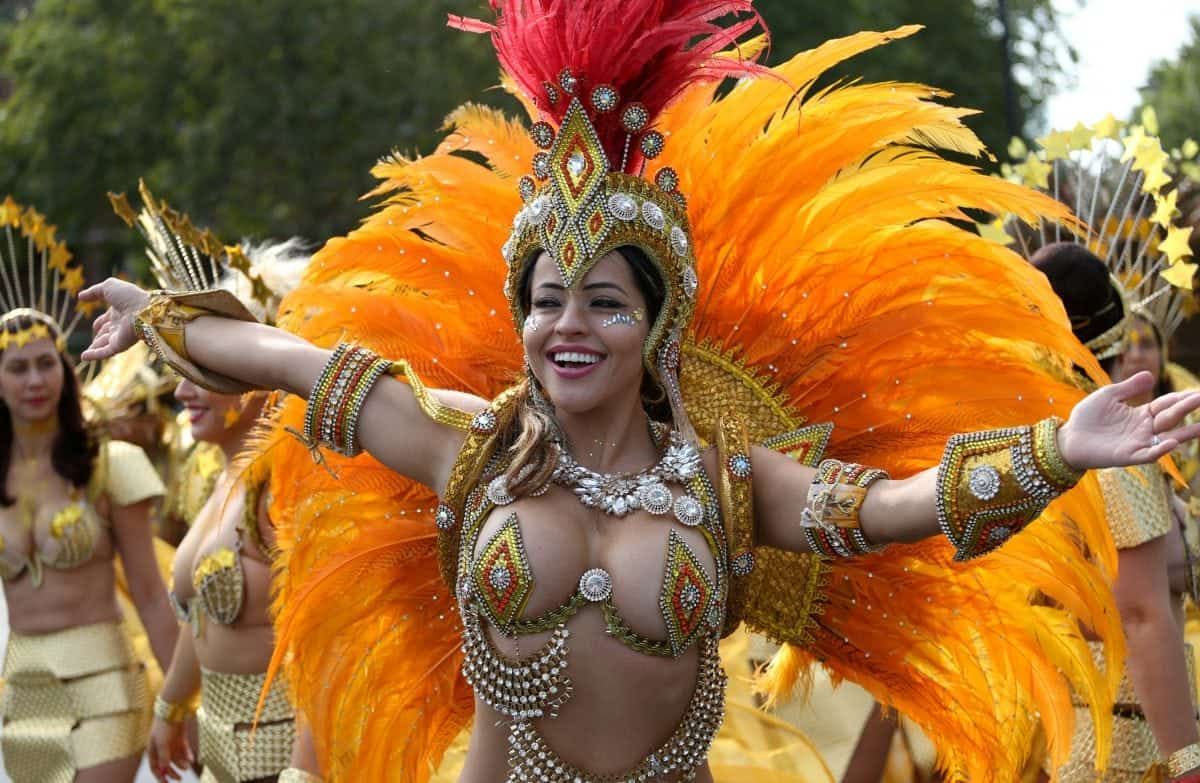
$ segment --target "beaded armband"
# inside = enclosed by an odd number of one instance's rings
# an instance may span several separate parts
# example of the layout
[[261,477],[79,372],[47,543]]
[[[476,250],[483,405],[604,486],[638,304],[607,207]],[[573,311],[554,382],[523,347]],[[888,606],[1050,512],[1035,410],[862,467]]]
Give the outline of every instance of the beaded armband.
[[820,463],[809,490],[806,505],[801,514],[801,523],[810,549],[819,556],[830,559],[838,557],[846,558],[878,551],[883,548],[871,544],[862,532],[858,516],[870,485],[889,476],[885,471],[866,468],[862,465],[827,459]]
[[310,395],[304,425],[304,437],[310,443],[318,443],[332,448],[344,456],[356,456],[361,450],[357,436],[357,421],[366,398],[376,381],[390,369],[391,363],[365,348],[348,344],[340,344],[327,363]]
[[1173,778],[1178,778],[1200,767],[1200,744],[1193,743],[1170,754],[1166,762],[1169,775]]
[[160,696],[156,696],[153,706],[153,713],[155,717],[168,723],[181,723],[188,718],[192,711],[191,707],[186,703],[171,703],[166,701]]
[[949,440],[937,473],[937,514],[940,527],[956,548],[955,560],[965,561],[996,549],[1038,516],[1050,502],[1077,483],[1084,475],[1067,464],[1058,449],[1057,433],[1062,420],[1051,418],[1030,426],[956,435]]
[[278,783],[323,783],[323,779],[317,775],[292,767],[288,767],[281,772],[278,778]]

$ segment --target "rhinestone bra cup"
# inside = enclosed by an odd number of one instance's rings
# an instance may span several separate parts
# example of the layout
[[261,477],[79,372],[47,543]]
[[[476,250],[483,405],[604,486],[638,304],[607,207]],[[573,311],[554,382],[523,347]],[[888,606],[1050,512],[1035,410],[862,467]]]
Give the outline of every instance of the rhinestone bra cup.
[[[479,698],[509,721],[509,783],[532,780],[571,783],[623,783],[627,781],[652,781],[674,776],[683,781],[693,780],[723,719],[725,678],[718,654],[726,597],[727,548],[713,489],[695,447],[673,432],[657,465],[637,474],[605,475],[581,466],[561,447],[553,482],[571,489],[583,505],[620,518],[640,509],[653,516],[672,515],[684,527],[702,526],[716,563],[715,580],[677,529],[668,530],[667,552],[659,603],[667,634],[665,641],[641,637],[625,624],[613,602],[613,578],[605,568],[593,567],[582,573],[576,590],[563,605],[530,619],[522,616],[534,587],[534,577],[516,513],[510,515],[460,571],[458,596],[463,625],[464,674]],[[671,737],[629,770],[616,775],[592,775],[573,767],[550,748],[533,723],[540,718],[554,718],[573,693],[568,671],[569,620],[588,604],[598,604],[604,614],[607,634],[638,653],[676,658],[696,643],[700,650],[697,682],[690,703]],[[493,508],[514,502],[497,465],[492,465],[487,479],[473,495],[484,502],[468,505],[461,552],[474,552],[482,524]],[[540,650],[520,660],[507,660],[487,637],[485,621],[505,636],[550,633]],[[677,498],[668,484],[680,484],[684,490]]]

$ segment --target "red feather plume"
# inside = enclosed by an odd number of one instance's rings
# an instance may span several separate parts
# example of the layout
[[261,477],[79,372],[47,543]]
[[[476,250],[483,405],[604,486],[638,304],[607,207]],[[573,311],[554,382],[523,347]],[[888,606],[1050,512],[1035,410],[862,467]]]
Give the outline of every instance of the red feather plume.
[[[450,15],[449,26],[464,31],[490,34],[502,69],[541,113],[555,124],[561,124],[571,100],[560,88],[560,77],[566,70],[578,80],[575,95],[581,98],[611,162],[621,160],[627,134],[620,123],[620,109],[601,114],[595,111],[587,97],[595,86],[610,85],[618,91],[622,106],[638,101],[647,109],[651,124],[688,87],[698,82],[750,75],[770,75],[770,70],[754,61],[761,48],[749,57],[717,56],[736,47],[739,39],[758,28],[765,34],[765,25],[748,0],[489,0],[498,17],[496,23]],[[552,101],[545,84],[553,84],[559,99]]]

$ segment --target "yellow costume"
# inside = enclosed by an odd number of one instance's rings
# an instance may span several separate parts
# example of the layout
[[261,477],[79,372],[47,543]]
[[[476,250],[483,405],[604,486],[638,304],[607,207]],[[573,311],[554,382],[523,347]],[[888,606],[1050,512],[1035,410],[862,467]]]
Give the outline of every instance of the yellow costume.
[[[71,783],[76,770],[137,754],[144,748],[149,727],[150,694],[144,662],[136,656],[121,623],[103,623],[37,635],[11,634],[4,664],[5,694],[1,712],[6,723],[0,737],[6,770],[15,781]],[[73,568],[90,560],[99,535],[107,535],[91,501],[105,493],[115,505],[129,505],[163,494],[161,482],[142,451],[131,444],[109,440],[99,455],[87,497],[59,511],[51,525],[51,538],[31,552],[21,553],[18,542],[3,542],[0,570],[5,580],[18,578],[28,569],[31,579],[40,580],[40,568]]]

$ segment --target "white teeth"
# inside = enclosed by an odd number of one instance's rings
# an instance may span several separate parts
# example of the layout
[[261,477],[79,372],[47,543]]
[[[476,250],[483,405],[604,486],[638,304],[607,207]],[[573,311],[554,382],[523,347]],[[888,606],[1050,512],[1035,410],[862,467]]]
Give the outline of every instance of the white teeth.
[[552,355],[552,359],[557,362],[566,362],[592,364],[600,361],[601,357],[594,354],[588,354],[576,352],[558,352]]

